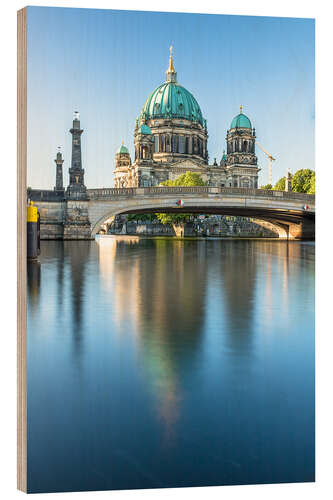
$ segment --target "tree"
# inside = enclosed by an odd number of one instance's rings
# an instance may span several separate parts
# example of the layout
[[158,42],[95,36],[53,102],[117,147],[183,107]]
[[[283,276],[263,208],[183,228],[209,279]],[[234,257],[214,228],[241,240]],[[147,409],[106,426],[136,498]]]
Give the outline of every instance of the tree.
[[130,221],[144,221],[151,222],[152,220],[156,220],[156,214],[152,213],[153,214],[147,213],[149,214],[142,213],[140,214],[128,214],[127,216],[127,220]]
[[311,180],[310,188],[308,192],[308,194],[313,194],[314,196],[315,192],[315,176],[314,174]]
[[[161,183],[161,185],[166,186],[181,186],[185,187],[196,186],[206,186],[208,182],[204,182],[199,174],[188,171],[186,173],[181,175],[173,180],[168,180]],[[157,213],[156,215],[159,220],[164,224],[183,225],[190,220],[191,214],[186,214],[182,213],[178,214],[173,214]]]
[[285,184],[286,180],[285,177],[282,177],[275,185],[273,189],[279,191],[284,191],[285,189]]
[[208,182],[204,182],[199,174],[193,172],[187,171],[187,172],[181,175],[175,179],[173,180],[168,180],[161,183],[161,185],[166,186],[181,186],[185,187],[196,186],[206,186]]
[[273,188],[272,184],[268,184],[261,186],[260,189],[272,190]]
[[191,216],[191,214],[180,214],[160,213],[156,214],[156,215],[159,221],[163,224],[176,224],[174,225],[182,224],[189,221]]
[[[297,192],[314,194],[315,186],[315,172],[310,169],[300,169],[293,175],[292,182],[292,191]],[[309,192],[313,189],[313,193]]]

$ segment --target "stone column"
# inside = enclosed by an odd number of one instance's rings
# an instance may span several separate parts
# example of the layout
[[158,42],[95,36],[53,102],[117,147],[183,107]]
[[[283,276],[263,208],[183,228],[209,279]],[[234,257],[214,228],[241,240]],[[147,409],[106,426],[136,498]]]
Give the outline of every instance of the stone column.
[[69,132],[72,134],[72,158],[71,167],[69,170],[69,185],[67,188],[67,197],[70,199],[83,200],[87,198],[86,191],[86,187],[84,184],[84,169],[82,168],[81,145],[81,136],[84,130],[80,128],[80,123],[79,112],[74,113],[73,125]]
[[59,147],[58,153],[57,151],[56,159],[54,160],[56,164],[56,184],[54,188],[55,191],[64,191],[63,180],[63,165],[64,161],[62,157],[62,154]]

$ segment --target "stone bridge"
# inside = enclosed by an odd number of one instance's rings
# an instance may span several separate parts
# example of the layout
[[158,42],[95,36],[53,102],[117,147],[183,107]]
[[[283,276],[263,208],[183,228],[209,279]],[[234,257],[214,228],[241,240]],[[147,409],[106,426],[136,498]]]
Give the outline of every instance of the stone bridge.
[[[272,223],[277,227],[280,238],[301,239],[314,239],[315,203],[315,196],[301,193],[256,189],[215,187],[168,187],[91,189],[87,191],[89,200],[88,205],[89,220],[91,225],[91,233],[93,237],[100,230],[103,223],[109,218],[118,214],[155,212],[172,213],[192,213],[234,215],[249,217]],[[178,207],[176,203],[180,199],[184,201],[183,207]]]
[[[315,196],[300,193],[257,189],[216,187],[202,187],[175,187],[115,188],[87,189],[87,199],[81,200],[70,199],[64,194],[49,190],[28,190],[28,198],[34,201],[39,209],[41,220],[41,238],[46,239],[92,239],[98,233],[105,221],[118,214],[159,212],[170,213],[189,213],[216,214],[251,217],[264,224],[267,222],[275,226],[280,238],[299,239],[314,239],[315,229]],[[178,207],[177,202],[180,198],[184,203],[183,207]]]

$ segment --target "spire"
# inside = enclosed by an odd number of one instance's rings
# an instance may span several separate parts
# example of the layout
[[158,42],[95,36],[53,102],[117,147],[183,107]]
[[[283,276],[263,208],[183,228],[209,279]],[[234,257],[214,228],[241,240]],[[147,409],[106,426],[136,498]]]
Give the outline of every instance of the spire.
[[166,81],[176,83],[177,81],[177,74],[174,67],[173,61],[173,57],[172,53],[173,51],[173,47],[171,44],[170,48],[169,65],[169,66],[166,73],[167,77]]
[[173,47],[171,44],[170,48],[169,65],[168,71],[172,72],[176,72],[175,71],[173,63],[173,57],[172,55]]
[[240,114],[244,113],[243,112],[243,105],[240,105]]

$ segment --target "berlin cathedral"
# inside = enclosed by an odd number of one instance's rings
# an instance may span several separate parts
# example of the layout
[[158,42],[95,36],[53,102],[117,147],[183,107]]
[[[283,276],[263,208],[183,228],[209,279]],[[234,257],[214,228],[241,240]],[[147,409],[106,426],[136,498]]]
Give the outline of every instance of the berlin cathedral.
[[134,133],[135,155],[133,164],[128,149],[123,143],[115,155],[114,188],[157,186],[165,180],[173,180],[187,171],[196,172],[209,186],[258,188],[258,169],[255,152],[255,132],[250,120],[242,111],[234,117],[226,136],[226,149],[218,166],[216,160],[209,166],[207,144],[208,134],[206,121],[203,117],[199,104],[191,93],[177,82],[177,75],[173,63],[172,46],[170,49],[169,66],[166,72],[166,81],[154,90],[147,99],[137,120]]

